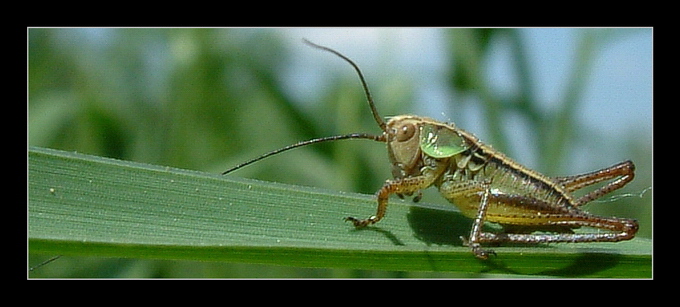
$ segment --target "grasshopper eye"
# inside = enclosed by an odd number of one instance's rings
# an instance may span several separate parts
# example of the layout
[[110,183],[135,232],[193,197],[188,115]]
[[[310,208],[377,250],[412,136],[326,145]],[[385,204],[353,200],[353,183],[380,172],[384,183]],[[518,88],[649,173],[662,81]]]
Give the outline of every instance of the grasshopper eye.
[[400,142],[406,141],[410,139],[414,136],[416,130],[416,126],[413,124],[407,124],[403,126],[402,126],[397,130],[396,135],[396,139],[399,143]]
[[423,125],[420,135],[420,146],[422,151],[429,156],[436,158],[447,158],[464,151],[468,148],[463,139],[457,133],[450,129],[439,129],[443,127],[433,125]]

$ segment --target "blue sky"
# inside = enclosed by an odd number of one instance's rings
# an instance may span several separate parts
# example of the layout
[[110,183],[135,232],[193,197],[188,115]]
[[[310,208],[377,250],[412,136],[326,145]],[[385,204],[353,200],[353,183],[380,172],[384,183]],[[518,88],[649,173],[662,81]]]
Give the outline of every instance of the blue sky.
[[[377,95],[381,87],[389,89],[389,82],[398,89],[399,81],[415,89],[415,105],[413,110],[401,110],[396,114],[380,114],[386,116],[412,113],[445,121],[454,121],[458,126],[475,134],[485,141],[487,133],[481,112],[473,101],[461,109],[453,109],[451,102],[469,98],[449,91],[446,78],[449,47],[441,29],[423,28],[278,28],[274,29],[242,29],[244,36],[257,31],[275,31],[287,46],[289,60],[279,79],[284,81],[295,101],[311,104],[321,95],[325,83],[337,81],[338,76],[354,76],[354,72],[345,62],[302,43],[303,38],[336,49],[351,58],[360,66],[368,81],[379,109],[390,102]],[[573,173],[590,170],[594,167],[603,167],[628,158],[620,143],[630,139],[631,133],[648,140],[651,148],[652,130],[652,106],[653,28],[640,29],[607,29],[612,34],[597,52],[577,114],[577,126],[583,127],[587,136],[594,136],[590,144],[581,144],[579,150],[581,156],[571,158],[570,165],[577,164]],[[533,89],[542,109],[547,112],[559,104],[571,72],[581,32],[589,29],[555,28],[524,28],[521,32],[534,80]],[[513,73],[508,41],[494,40],[485,67],[489,83],[497,93],[511,93],[518,88]],[[507,118],[514,148],[520,148],[512,157],[530,167],[535,166],[531,151],[520,151],[531,146],[531,136],[520,118]],[[88,32],[95,42],[106,42],[109,32],[91,28]],[[591,161],[599,156],[602,161]]]

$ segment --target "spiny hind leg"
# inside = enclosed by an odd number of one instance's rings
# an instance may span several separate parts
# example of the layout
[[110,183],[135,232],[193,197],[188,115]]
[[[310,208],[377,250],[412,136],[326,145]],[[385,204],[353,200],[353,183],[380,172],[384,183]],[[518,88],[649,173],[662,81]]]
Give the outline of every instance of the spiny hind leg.
[[[596,216],[575,208],[567,210],[556,210],[550,213],[532,216],[518,224],[514,224],[506,228],[506,232],[500,233],[480,232],[477,238],[477,243],[524,243],[528,244],[543,243],[560,243],[615,242],[633,239],[639,228],[638,221],[631,219]],[[546,207],[550,205],[541,200],[521,195],[490,195],[494,201],[510,204],[533,204],[538,207]],[[583,233],[574,233],[571,229],[587,227],[599,230],[597,232]],[[531,234],[538,230],[556,232],[547,234]]]
[[628,183],[633,180],[635,167],[632,161],[628,160],[606,168],[585,174],[563,177],[558,177],[552,178],[558,183],[564,186],[569,193],[597,183],[619,177],[619,178],[602,187],[584,195],[575,200],[575,205],[580,206],[605,195],[624,186]]
[[[481,233],[479,239],[480,243],[525,243],[529,244],[542,243],[576,243],[599,242],[615,242],[633,239],[639,228],[638,221],[631,219],[601,217],[587,214],[581,216],[565,216],[561,217],[557,215],[552,216],[553,219],[560,218],[565,218],[561,221],[553,221],[545,220],[544,223],[548,223],[556,226],[573,227],[589,227],[608,230],[608,232],[586,233],[571,233],[541,234],[519,233]],[[514,226],[518,229],[522,226]]]
[[[480,233],[478,239],[479,243],[526,243],[530,244],[541,243],[554,243],[615,242],[633,239],[639,228],[638,221],[631,219],[596,216],[576,208],[555,208],[553,211],[538,215],[534,215],[515,224],[503,225],[506,231],[502,233],[490,233],[486,232]],[[538,208],[547,208],[550,204],[536,198],[520,195],[501,195],[492,195],[494,201],[510,204],[531,204]],[[574,233],[571,229],[587,227],[599,230],[597,232],[585,233]],[[546,234],[531,234],[535,231],[547,231],[552,233]]]

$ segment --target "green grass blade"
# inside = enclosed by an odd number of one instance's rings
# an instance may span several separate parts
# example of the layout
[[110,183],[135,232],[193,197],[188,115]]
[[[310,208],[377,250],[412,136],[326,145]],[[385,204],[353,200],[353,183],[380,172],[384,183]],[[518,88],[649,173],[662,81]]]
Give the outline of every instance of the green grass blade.
[[434,271],[467,273],[473,275],[483,273],[516,274],[535,276],[641,278],[651,278],[651,241],[640,239],[620,243],[584,244],[555,244],[547,246],[496,247],[497,257],[489,261],[477,261],[458,238],[468,233],[471,222],[452,209],[392,199],[386,218],[373,228],[356,230],[342,219],[347,215],[362,217],[372,215],[376,203],[372,196],[273,183],[110,159],[42,148],[29,148],[29,253],[68,255],[258,263],[305,267],[348,268],[399,271]]

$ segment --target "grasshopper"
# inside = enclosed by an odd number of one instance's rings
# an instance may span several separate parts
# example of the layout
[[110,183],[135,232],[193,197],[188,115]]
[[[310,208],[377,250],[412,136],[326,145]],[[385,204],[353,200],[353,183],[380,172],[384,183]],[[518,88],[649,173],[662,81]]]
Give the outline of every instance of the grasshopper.
[[[390,195],[395,194],[401,198],[415,195],[412,200],[418,202],[422,195],[420,191],[432,186],[437,187],[442,196],[459,208],[463,215],[474,220],[469,236],[460,238],[478,259],[486,259],[496,252],[482,248],[482,244],[517,243],[586,242],[614,242],[633,239],[639,227],[637,220],[622,218],[597,216],[580,209],[586,204],[624,186],[634,178],[635,167],[632,161],[625,161],[603,169],[580,175],[561,177],[549,177],[523,166],[483,143],[472,134],[457,127],[452,123],[443,123],[430,118],[411,115],[403,115],[392,117],[386,122],[379,116],[363,74],[353,61],[333,49],[305,41],[308,45],[335,54],[350,64],[358,74],[374,119],[382,131],[379,135],[359,133],[326,137],[304,141],[278,149],[236,166],[224,172],[226,174],[272,155],[298,147],[316,143],[346,139],[368,139],[386,143],[394,179],[386,181],[376,193],[378,203],[376,213],[365,219],[346,217],[357,228],[362,228],[379,222],[385,215]],[[585,187],[613,179],[606,185],[577,198],[572,193]],[[482,227],[486,221],[503,225],[504,232],[499,233],[485,232]],[[589,227],[607,231],[592,233],[574,233],[573,228]],[[539,230],[548,234],[533,234]]]

